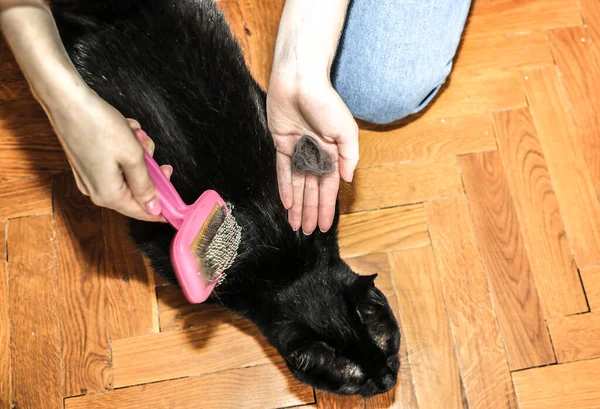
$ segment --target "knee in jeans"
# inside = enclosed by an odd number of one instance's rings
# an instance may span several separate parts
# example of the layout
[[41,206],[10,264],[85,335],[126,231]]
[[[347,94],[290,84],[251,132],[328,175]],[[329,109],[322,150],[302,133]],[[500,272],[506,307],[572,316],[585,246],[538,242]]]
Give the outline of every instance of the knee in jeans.
[[415,74],[406,76],[395,73],[386,74],[380,73],[367,81],[363,78],[356,78],[352,91],[343,96],[343,89],[340,94],[355,117],[374,124],[388,124],[418,112],[428,105],[435,96],[445,81],[451,70],[451,64],[437,68],[426,67],[422,70],[415,70]]

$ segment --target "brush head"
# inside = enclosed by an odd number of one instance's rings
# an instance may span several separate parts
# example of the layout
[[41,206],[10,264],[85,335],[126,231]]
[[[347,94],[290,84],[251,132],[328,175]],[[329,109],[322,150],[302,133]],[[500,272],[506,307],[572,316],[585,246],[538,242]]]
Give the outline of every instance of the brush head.
[[200,273],[207,285],[216,280],[216,285],[218,285],[225,279],[225,272],[235,261],[241,240],[241,228],[231,213],[231,209],[220,204],[216,203],[193,242],[192,249],[200,267]]
[[173,239],[171,246],[171,259],[178,282],[187,300],[194,304],[201,303],[208,299],[216,285],[221,283],[225,277],[226,270],[231,267],[237,256],[241,238],[241,228],[232,214],[232,210],[215,190],[206,190],[192,205],[188,206],[182,214],[182,221]]

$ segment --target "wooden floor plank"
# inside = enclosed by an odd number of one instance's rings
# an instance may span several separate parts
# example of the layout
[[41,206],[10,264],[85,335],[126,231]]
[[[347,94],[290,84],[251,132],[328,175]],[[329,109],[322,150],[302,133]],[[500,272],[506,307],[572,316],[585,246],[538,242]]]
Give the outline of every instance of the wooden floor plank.
[[442,409],[463,408],[459,371],[453,342],[434,258],[430,247],[390,253],[390,261],[395,282],[399,313],[405,339],[418,404],[420,408]]
[[267,364],[248,368],[236,369],[199,376],[189,377],[116,390],[105,393],[67,399],[65,409],[135,409],[139,408],[150,409],[162,409],[166,408],[189,409],[209,408],[214,409],[228,409],[249,408],[264,409],[294,406],[312,402],[314,398],[312,388],[295,380],[284,365]]
[[59,142],[54,134],[44,111],[30,93],[29,87],[4,39],[0,38],[0,100],[0,166],[0,181],[4,180],[40,176],[63,172],[69,170],[69,164]]
[[377,274],[377,278],[375,280],[376,287],[381,290],[386,297],[390,298],[395,296],[388,256],[387,254],[382,252],[383,253],[372,253],[362,256],[344,259],[345,261],[355,273],[362,275],[368,275]]
[[581,8],[583,19],[586,25],[597,52],[600,51],[600,3],[595,0],[579,0],[578,2]]
[[412,407],[404,405],[399,406],[395,406],[395,397],[393,391],[375,396],[370,398],[363,398],[359,396],[341,396],[316,390],[317,409],[346,409],[350,408],[363,409],[384,409],[396,407],[399,407],[403,409],[412,409]]
[[61,370],[61,335],[58,308],[59,298],[54,240],[54,232],[52,216],[46,215],[37,217],[22,218],[10,221],[8,225],[9,280],[9,293],[10,303],[13,307],[10,312],[11,326],[11,355],[13,402],[12,407],[29,408],[29,407],[62,408],[63,394],[63,382]]
[[193,375],[262,364],[281,359],[274,348],[270,346],[254,325],[246,321],[233,323],[217,322],[212,326],[170,331],[138,337],[121,339],[113,342],[113,359],[115,388]]
[[280,16],[282,12],[285,0],[265,0],[258,2],[244,1],[218,0],[217,4],[225,13],[226,17],[233,29],[234,34],[241,43],[245,59],[253,76],[263,88],[267,88],[273,57],[276,36],[278,29]]
[[421,247],[429,244],[429,239],[423,206],[419,204],[357,213],[348,214],[340,216],[339,233],[338,237],[341,255],[346,258],[377,252],[406,248]]
[[482,264],[465,197],[429,202],[426,207],[427,218],[447,309],[457,351],[465,393],[470,409],[482,408],[491,409],[516,409],[517,405],[503,343],[492,303],[485,272]]
[[23,76],[19,67],[8,45],[3,37],[0,40],[0,73],[2,73],[2,81],[0,81],[0,102],[16,99],[30,95],[30,91],[27,82]]
[[518,34],[535,30],[546,30],[566,26],[582,25],[581,13],[575,0],[478,0],[473,3],[471,14],[466,30],[466,36],[484,36],[508,34]]
[[55,134],[50,134],[17,136],[10,134],[8,135],[0,136],[0,180],[6,180],[39,176],[61,173],[70,170],[68,162],[62,148],[56,138]]
[[434,161],[422,161],[400,164],[359,169],[355,172],[351,189],[341,189],[340,206],[340,212],[346,213],[388,207],[420,202],[425,200],[462,194],[463,191],[455,159],[452,157]]
[[563,409],[567,408],[580,409],[598,409],[600,405],[600,387],[600,359],[584,361],[532,369],[513,373],[513,379],[519,402],[519,409]]
[[156,289],[158,301],[158,309],[160,316],[160,331],[180,330],[190,328],[210,328],[223,323],[243,323],[244,319],[229,311],[223,307],[217,304],[206,303],[198,304],[190,304],[182,293],[181,289],[175,286],[163,286]]
[[[0,102],[5,101],[9,101],[29,96],[30,94],[29,86],[23,76],[19,67],[11,56],[9,58],[5,55],[3,50],[0,50],[0,71],[2,74],[2,81],[0,81]],[[4,44],[4,39],[0,39],[1,40]]]
[[[389,399],[393,402],[390,407],[394,408],[411,409],[420,409],[416,397],[412,372],[408,356],[409,352],[407,346],[405,332],[402,327],[404,325],[400,321],[400,315],[397,298],[398,297],[394,296],[389,298],[390,305],[400,326],[401,336],[401,343],[399,351],[399,357],[400,367],[398,375],[396,387],[387,394],[393,396]],[[416,350],[410,352],[417,354]]]
[[65,397],[90,392],[102,391],[112,387],[112,372],[109,345],[109,328],[106,297],[106,279],[103,246],[103,235],[101,221],[101,209],[92,204],[90,200],[80,193],[71,174],[64,174],[54,180],[53,198],[56,229],[56,242],[58,257],[58,272],[61,296],[59,302],[59,306],[61,318],[63,347],[62,352],[65,375]]
[[509,190],[500,157],[499,152],[488,152],[462,156],[459,160],[474,226],[481,248],[484,264],[487,270],[496,312],[505,341],[510,368],[515,370],[548,364],[554,362],[553,351],[530,266],[527,252],[524,246],[519,223]]
[[462,42],[454,66],[452,76],[477,75],[485,75],[509,71],[514,71],[525,68],[549,65],[553,65],[554,61],[544,31],[534,31],[527,33],[516,35],[465,36]]
[[592,311],[596,311],[600,310],[600,266],[595,266],[582,269],[580,271],[581,278],[585,289],[588,302],[589,306]]
[[159,331],[156,299],[153,275],[146,268],[141,254],[129,236],[125,217],[111,210],[102,209],[102,219],[104,242],[104,258],[106,262],[106,268],[107,280],[106,284],[107,298],[107,306],[109,318],[110,336],[112,340],[136,336]]
[[525,246],[528,250],[531,266],[545,319],[587,311],[587,305],[580,278],[571,253],[553,186],[542,151],[541,145],[530,114],[527,108],[493,113],[494,125],[502,159],[523,236]]
[[514,73],[508,71],[500,74],[480,76],[450,76],[446,85],[431,105],[422,113],[437,118],[445,118],[484,113],[492,111],[518,108],[528,105],[518,76]]
[[566,362],[600,357],[600,312],[591,312],[593,313],[580,314],[552,319],[548,321],[548,325],[551,335],[558,362]]
[[9,288],[8,271],[6,263],[6,222],[0,220],[0,408],[10,407],[12,400],[11,382],[10,349],[10,332],[9,309]]
[[552,68],[539,69],[524,71],[524,83],[530,103],[533,118],[552,180],[569,240],[573,249],[576,262],[580,268],[600,264],[600,204],[594,188],[593,181],[587,168],[585,159],[570,112],[566,108],[567,104],[556,71]]
[[598,135],[600,131],[600,116],[597,111],[600,106],[600,68],[592,51],[591,44],[588,40],[588,33],[584,27],[571,27],[554,30],[548,35],[558,70],[561,74],[560,78],[565,90],[576,123],[577,135],[587,162],[587,167],[591,175],[597,194],[600,194],[600,161],[598,157],[600,150],[600,139]]
[[0,115],[0,140],[7,140],[10,136],[14,140],[23,137],[45,135],[51,135],[53,130],[45,112],[38,102],[29,95],[25,97],[10,101],[0,102],[0,111],[3,115]]
[[433,116],[425,115],[415,120],[408,121],[404,126],[385,131],[364,129],[360,130],[360,157],[358,168],[407,162],[421,160],[434,160],[440,157],[450,156],[458,154],[496,149],[496,144],[488,114],[477,114],[445,119],[441,119]]
[[52,183],[51,179],[43,177],[44,178],[33,178],[16,180],[12,181],[0,182],[0,220],[4,220],[8,218],[14,218],[35,215],[47,214],[52,212],[52,202],[51,189]]

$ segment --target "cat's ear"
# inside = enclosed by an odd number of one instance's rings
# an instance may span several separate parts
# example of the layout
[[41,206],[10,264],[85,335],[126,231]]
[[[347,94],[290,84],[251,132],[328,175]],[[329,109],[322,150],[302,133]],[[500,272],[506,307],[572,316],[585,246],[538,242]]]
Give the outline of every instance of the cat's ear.
[[322,366],[323,365],[327,366],[330,363],[335,359],[335,350],[325,342],[319,341],[297,348],[286,354],[286,360],[291,366],[300,371],[306,371],[314,368],[318,365]]
[[354,281],[352,285],[352,293],[353,297],[356,302],[361,302],[365,300],[368,296],[370,289],[374,287],[374,281],[378,275],[374,274],[372,275],[358,275]]
[[353,286],[353,295],[356,303],[355,306],[360,321],[364,323],[376,317],[383,303],[374,287],[374,281],[378,274],[372,274],[374,275],[362,276],[358,276]]

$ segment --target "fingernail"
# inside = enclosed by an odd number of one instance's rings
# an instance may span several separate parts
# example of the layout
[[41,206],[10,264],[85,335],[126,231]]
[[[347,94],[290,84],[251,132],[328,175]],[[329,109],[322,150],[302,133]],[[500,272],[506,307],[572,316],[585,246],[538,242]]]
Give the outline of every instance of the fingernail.
[[303,234],[306,236],[310,236],[312,233],[312,231],[308,233],[303,230]]
[[157,215],[161,214],[162,208],[160,202],[161,201],[157,198],[150,201],[146,204],[146,208],[148,212],[152,215]]
[[149,137],[145,131],[141,129],[139,129],[138,132],[139,132],[141,137],[145,139],[149,139]]

